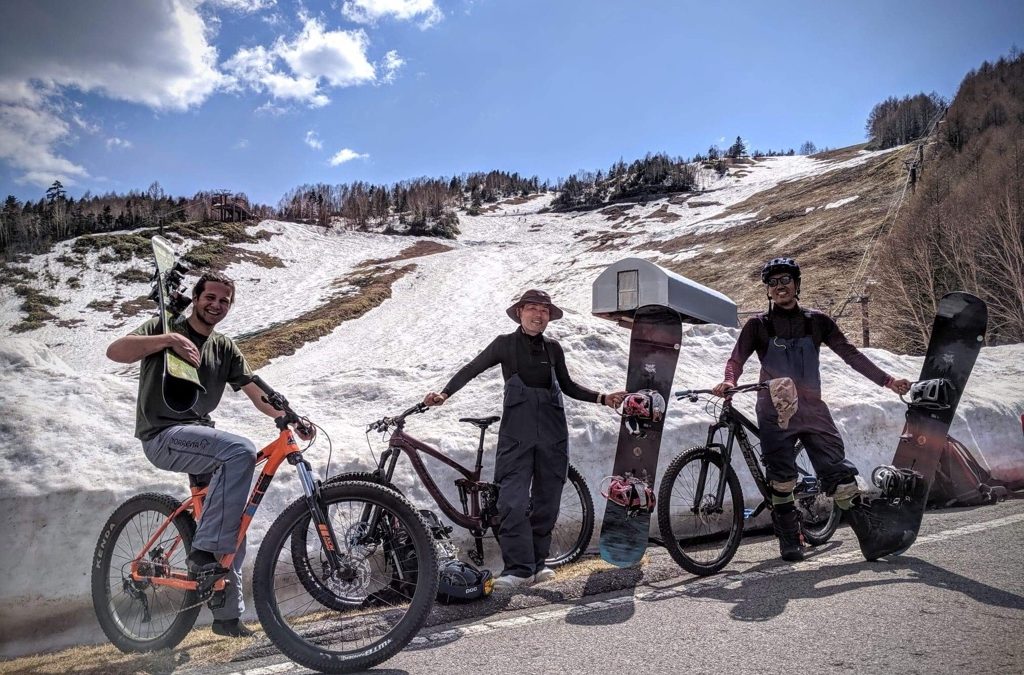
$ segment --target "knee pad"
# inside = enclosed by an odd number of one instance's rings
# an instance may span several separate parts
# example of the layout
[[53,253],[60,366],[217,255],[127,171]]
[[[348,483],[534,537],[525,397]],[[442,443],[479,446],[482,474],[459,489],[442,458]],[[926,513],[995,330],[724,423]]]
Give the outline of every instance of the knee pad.
[[863,480],[858,474],[837,485],[832,495],[836,503],[844,510],[849,509],[852,505],[854,499],[858,496],[864,493],[866,486],[862,485]]
[[785,494],[789,494],[794,491],[798,481],[795,479],[784,481],[777,481],[773,480],[769,482],[770,487],[773,493],[776,493],[781,495]]

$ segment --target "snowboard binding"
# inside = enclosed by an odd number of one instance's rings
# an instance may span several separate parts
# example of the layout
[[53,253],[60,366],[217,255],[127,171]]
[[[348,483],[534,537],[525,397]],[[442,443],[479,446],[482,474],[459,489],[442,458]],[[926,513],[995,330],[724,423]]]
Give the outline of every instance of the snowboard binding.
[[932,410],[945,410],[950,408],[953,390],[953,385],[949,380],[942,378],[918,381],[912,385],[908,395],[911,400],[907,401],[901,394],[901,398],[911,409]]
[[872,470],[871,482],[881,491],[881,498],[893,505],[911,501],[922,497],[926,494],[927,486],[923,476],[912,469],[898,468],[891,465],[881,465]]
[[621,413],[624,419],[624,423],[629,433],[634,436],[644,437],[650,428],[664,419],[666,404],[664,399],[658,391],[651,389],[645,389],[634,393],[630,393],[623,399]]
[[153,287],[148,299],[159,303],[159,286],[162,282],[166,291],[165,308],[172,316],[177,316],[184,312],[191,303],[191,298],[185,293],[182,284],[185,275],[189,268],[180,261],[176,261],[173,267],[161,278],[159,268],[155,271],[152,279]]
[[601,493],[603,497],[627,509],[627,516],[633,516],[642,513],[652,513],[656,505],[656,499],[653,490],[648,482],[628,473],[624,476],[608,476],[602,483]]

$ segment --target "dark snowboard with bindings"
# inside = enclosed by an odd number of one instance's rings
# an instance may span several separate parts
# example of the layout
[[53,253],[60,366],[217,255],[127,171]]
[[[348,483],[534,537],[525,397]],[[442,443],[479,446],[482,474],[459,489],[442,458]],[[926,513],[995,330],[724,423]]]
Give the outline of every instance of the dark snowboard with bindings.
[[916,539],[928,500],[928,494],[946,446],[948,430],[984,340],[987,324],[987,307],[979,298],[964,292],[952,292],[940,300],[920,378],[911,388],[905,425],[891,465],[878,466],[872,473],[872,481],[881,494],[864,501],[847,512],[865,558],[871,560],[906,552]]
[[[174,250],[166,239],[158,235],[151,238],[156,267],[153,290],[149,298],[158,303],[161,334],[172,332],[172,322],[191,304],[191,299],[182,289],[182,283],[187,267],[177,259]],[[164,362],[162,380],[162,392],[165,403],[172,411],[183,412],[192,408],[198,400],[199,394],[206,393],[199,380],[197,369],[167,348],[163,355]]]
[[666,408],[678,359],[682,332],[682,322],[678,313],[664,306],[648,305],[638,309],[633,316],[626,388],[628,395],[623,403],[622,420],[612,474],[607,480],[607,488],[601,491],[607,500],[600,538],[600,553],[605,561],[620,567],[632,566],[642,558],[648,543],[651,513],[654,509],[654,484]]

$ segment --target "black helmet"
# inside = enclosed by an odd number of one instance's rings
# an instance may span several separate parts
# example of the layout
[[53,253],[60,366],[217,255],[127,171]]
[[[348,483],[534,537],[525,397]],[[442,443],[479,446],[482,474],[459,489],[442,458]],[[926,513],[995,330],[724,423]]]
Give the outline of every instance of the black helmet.
[[480,570],[470,564],[457,559],[453,559],[440,563],[439,568],[439,581],[437,599],[442,602],[447,603],[457,600],[472,600],[484,597],[491,594],[493,587],[492,573],[488,570]]
[[795,281],[799,281],[801,274],[799,265],[793,258],[783,257],[771,259],[765,264],[761,272],[762,283],[767,283],[770,276],[780,273],[787,273],[791,274]]

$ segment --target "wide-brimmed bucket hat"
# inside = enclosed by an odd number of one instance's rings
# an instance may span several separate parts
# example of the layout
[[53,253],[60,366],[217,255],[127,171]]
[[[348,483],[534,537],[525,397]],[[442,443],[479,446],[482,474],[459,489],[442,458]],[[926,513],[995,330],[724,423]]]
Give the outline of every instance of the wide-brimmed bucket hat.
[[550,320],[556,320],[562,318],[563,314],[562,310],[553,304],[548,293],[537,289],[530,289],[525,292],[518,301],[509,307],[506,311],[507,315],[518,324],[520,319],[516,314],[516,310],[526,304],[530,303],[548,305],[550,314]]

